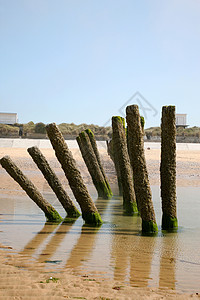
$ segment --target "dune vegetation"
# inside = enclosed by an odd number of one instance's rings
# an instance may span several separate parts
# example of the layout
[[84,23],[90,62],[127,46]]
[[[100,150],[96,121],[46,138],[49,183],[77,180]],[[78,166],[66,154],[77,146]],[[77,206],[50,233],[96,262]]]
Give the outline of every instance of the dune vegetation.
[[[57,125],[58,126],[63,135],[75,137],[79,135],[79,133],[87,129],[91,129],[94,134],[97,138],[110,139],[112,136],[112,128],[109,126],[105,127],[92,124],[86,124],[84,123],[77,125],[73,123],[62,123]],[[23,127],[23,135],[29,137],[35,134],[46,134],[45,124],[43,122],[35,123],[31,121],[24,124],[18,124],[10,125],[0,124],[0,137],[14,137],[19,136],[19,129]],[[194,137],[200,137],[200,127],[195,126],[193,127],[185,128],[185,129],[181,127],[177,128],[177,136]],[[145,135],[148,135],[152,137],[161,136],[161,127],[151,127],[146,129],[145,130]]]

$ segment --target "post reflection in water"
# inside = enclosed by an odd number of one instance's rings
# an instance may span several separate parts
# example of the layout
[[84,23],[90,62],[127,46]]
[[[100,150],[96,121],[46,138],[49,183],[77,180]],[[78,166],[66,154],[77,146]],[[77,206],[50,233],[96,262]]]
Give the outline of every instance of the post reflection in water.
[[[143,287],[148,286],[151,272],[152,259],[154,254],[155,243],[156,241],[154,237],[142,236],[138,234],[139,230],[140,222],[140,218],[136,216],[128,217],[129,216],[121,217],[122,225],[125,228],[116,229],[112,237],[112,251],[111,255],[113,264],[114,272],[114,280],[128,283],[134,286],[138,286]],[[116,215],[113,219],[113,222],[118,219],[118,225],[120,216],[116,220]]]
[[54,233],[50,240],[45,247],[41,253],[38,258],[38,262],[41,262],[50,261],[51,257],[55,254],[61,244],[67,233],[68,233],[75,221],[74,219],[74,222],[65,224],[66,223],[62,223]]
[[[163,236],[156,237],[140,235],[141,223],[140,217],[136,216],[124,216],[122,201],[121,197],[113,198],[109,200],[97,199],[95,203],[105,222],[101,227],[90,227],[83,224],[81,219],[77,220],[75,224],[71,223],[54,224],[46,222],[44,226],[24,248],[20,253],[30,257],[36,256],[39,263],[55,263],[59,260],[51,260],[53,256],[57,259],[57,257],[62,258],[61,268],[69,268],[78,273],[89,272],[96,266],[98,273],[98,267],[102,264],[101,270],[103,271],[109,268],[109,273],[113,275],[113,279],[117,281],[125,282],[133,286],[144,287],[151,286],[152,282],[158,278],[160,288],[168,287],[175,290],[175,270],[178,238],[177,233],[168,233]],[[152,260],[156,257],[158,270],[160,264],[160,272],[152,271]],[[104,247],[104,241],[110,242],[110,246]],[[65,251],[60,250],[63,246]],[[110,256],[110,260],[106,259]],[[151,276],[155,277],[152,280]],[[62,253],[61,257],[59,253]]]
[[[2,243],[9,244],[21,254],[16,265],[23,267],[39,261],[35,266],[42,271],[46,268],[56,271],[69,272],[69,268],[73,268],[76,274],[94,275],[99,278],[108,278],[134,286],[168,288],[183,292],[199,293],[200,279],[200,260],[199,256],[200,232],[199,210],[200,206],[199,198],[200,188],[192,189],[180,188],[179,193],[179,212],[180,226],[177,232],[172,233],[159,230],[158,236],[153,237],[140,235],[141,229],[141,218],[136,216],[123,216],[123,202],[121,197],[115,195],[111,200],[97,199],[95,203],[105,223],[99,228],[83,226],[83,221],[81,217],[76,220],[75,224],[62,224],[44,223],[44,217],[35,206],[31,206],[25,197],[7,199],[4,195],[0,199],[2,208],[1,213],[1,233]],[[153,189],[157,220],[161,220],[161,212],[159,192],[159,186]],[[96,191],[93,195],[93,200],[96,196]],[[189,198],[191,202],[187,204]]]
[[[66,267],[80,270],[84,262],[88,261],[91,256],[96,245],[96,239],[97,233],[102,229],[99,227],[95,227],[84,225],[83,224],[80,236],[76,244],[72,250],[70,256],[67,261],[66,263]],[[107,209],[108,209],[110,200],[100,198],[96,198],[95,204],[102,218],[103,218],[106,213]]]
[[[60,260],[61,255],[60,250],[60,246],[66,235],[71,229],[74,223],[75,222],[69,223],[55,224],[47,222],[46,222],[44,226],[24,248],[20,253],[28,257],[37,257],[36,261],[40,263],[57,263],[61,264],[62,260]],[[59,258],[59,260],[51,261],[51,257],[57,254]]]
[[31,256],[34,252],[38,251],[37,250],[40,246],[45,240],[49,235],[50,234],[52,234],[54,230],[58,227],[58,224],[52,224],[48,222],[46,222],[43,228],[28,242],[24,248],[24,249],[19,253],[24,255]]
[[168,233],[168,235],[163,237],[162,238],[161,250],[160,259],[160,266],[159,283],[159,287],[162,288],[166,288],[175,289],[176,287],[176,276],[175,272],[176,268],[176,262],[177,250],[178,244],[177,246],[178,238],[178,234],[176,233]]
[[95,228],[87,227],[84,224],[82,227],[81,234],[76,244],[72,250],[69,258],[66,263],[66,267],[75,269],[77,268],[79,269],[83,263],[89,259],[90,255],[91,255],[95,245],[95,240],[96,234],[99,230],[99,228]]
[[137,238],[138,242],[135,251],[131,253],[130,260],[130,283],[132,286],[147,287],[149,286],[151,278],[152,260],[153,258],[156,241],[155,237],[151,237],[139,236]]

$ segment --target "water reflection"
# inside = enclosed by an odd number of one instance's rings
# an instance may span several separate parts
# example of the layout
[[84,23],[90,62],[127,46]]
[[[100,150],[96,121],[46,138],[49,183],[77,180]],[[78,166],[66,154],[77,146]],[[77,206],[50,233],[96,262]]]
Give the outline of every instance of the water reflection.
[[[134,286],[140,286],[144,287],[147,286],[150,278],[151,270],[152,258],[153,258],[156,239],[153,237],[149,237],[143,236],[139,234],[139,229],[141,225],[141,219],[137,216],[130,216],[132,217],[125,216],[121,224],[122,228],[115,230],[112,236],[112,260],[114,271],[114,279],[118,281],[126,282]],[[113,217],[113,222],[119,222],[119,218]],[[120,232],[120,234],[117,233]]]
[[54,230],[58,227],[58,224],[52,224],[48,222],[46,222],[44,226],[26,245],[22,251],[20,251],[20,254],[31,256],[37,250],[50,234],[52,234]]
[[[79,271],[84,264],[84,262],[87,262],[92,255],[97,243],[96,239],[97,233],[101,233],[102,228],[100,227],[95,227],[84,225],[83,224],[80,234],[80,236],[72,250],[68,259],[65,266],[68,268],[79,269]],[[102,219],[104,219],[104,217],[108,212],[111,200],[105,200],[101,198],[97,198],[95,202],[96,207],[97,206],[98,210],[101,215]]]
[[165,287],[173,289],[175,289],[176,279],[176,272],[175,274],[176,266],[176,260],[178,245],[178,237],[177,233],[173,233],[175,234],[169,234],[163,237],[162,240],[161,248],[160,263],[159,286],[161,288],[165,288]]
[[62,223],[54,233],[53,235],[42,251],[37,260],[39,262],[43,262],[48,261],[50,262],[51,257],[57,252],[59,252],[59,248],[66,235],[69,231],[71,228],[71,227],[75,221],[73,223],[69,224]]
[[153,258],[156,241],[155,237],[150,237],[138,236],[137,239],[137,243],[135,249],[135,251],[131,253],[130,258],[130,284],[133,286],[145,287],[149,286],[149,281],[152,279],[151,276],[152,260]]
[[[132,232],[131,228],[128,230],[125,228],[116,228],[113,230],[112,239],[112,249],[111,253],[113,266],[114,270],[114,279],[117,280],[123,281],[127,281],[127,272],[129,272],[130,256],[133,250],[134,245],[133,242],[133,235],[132,237],[133,232]],[[132,217],[126,216],[126,222],[133,226],[134,227],[130,226],[130,227],[135,228],[137,225],[138,220],[136,216]],[[117,217],[113,218],[113,222],[117,222]],[[137,234],[138,232],[133,233]]]
[[95,241],[96,235],[100,228],[95,228],[82,226],[81,234],[76,244],[72,250],[69,258],[66,263],[66,267],[75,269],[76,268],[80,268],[84,261],[87,261],[91,255],[95,246]]
[[[196,194],[190,198],[191,190],[181,188],[178,192],[179,198],[179,232],[173,233],[159,232],[157,237],[140,236],[141,226],[141,218],[136,216],[123,216],[123,207],[122,198],[114,196],[111,200],[97,199],[95,203],[102,216],[104,223],[100,228],[84,227],[82,218],[77,219],[74,224],[64,224],[59,225],[46,223],[42,229],[44,218],[37,208],[24,198],[12,199],[12,205],[6,205],[3,196],[0,202],[3,213],[1,223],[1,233],[2,242],[19,250],[23,247],[22,254],[26,261],[37,260],[43,271],[44,266],[51,267],[56,271],[69,272],[69,268],[80,274],[85,274],[108,278],[127,283],[133,286],[145,287],[145,286],[175,289],[179,291],[194,292],[199,292],[200,265],[199,252],[200,239],[199,196],[200,189],[195,189]],[[160,199],[158,195],[159,187],[153,190],[156,215],[158,223],[161,218]],[[44,264],[45,261],[54,262],[59,260],[63,262],[56,265]],[[13,213],[13,205],[17,207]],[[186,201],[190,199],[190,205]]]

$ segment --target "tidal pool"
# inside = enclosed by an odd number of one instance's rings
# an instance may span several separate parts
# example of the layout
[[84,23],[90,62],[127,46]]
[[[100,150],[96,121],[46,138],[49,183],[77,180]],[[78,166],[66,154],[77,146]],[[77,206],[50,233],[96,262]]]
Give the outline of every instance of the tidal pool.
[[[51,224],[45,223],[45,217],[36,205],[26,196],[11,196],[0,195],[0,241],[16,250],[24,257],[44,264],[44,269],[53,268],[58,273],[67,269],[73,270],[74,274],[114,279],[132,286],[147,287],[166,287],[183,292],[200,292],[200,220],[199,216],[200,210],[200,202],[199,198],[200,188],[196,187],[177,187],[177,200],[179,228],[177,232],[169,233],[161,231],[161,208],[160,191],[158,186],[152,186],[153,199],[159,232],[156,236],[141,236],[141,221],[139,217],[123,216],[122,197],[114,196],[109,200],[99,199],[95,201],[104,223],[100,228],[96,228],[85,226],[81,217],[72,224]],[[63,209],[53,194],[49,193],[43,193],[44,197],[65,217]],[[96,198],[96,193],[93,187],[89,187],[90,193],[94,199]],[[112,189],[117,195],[117,187],[112,185]]]

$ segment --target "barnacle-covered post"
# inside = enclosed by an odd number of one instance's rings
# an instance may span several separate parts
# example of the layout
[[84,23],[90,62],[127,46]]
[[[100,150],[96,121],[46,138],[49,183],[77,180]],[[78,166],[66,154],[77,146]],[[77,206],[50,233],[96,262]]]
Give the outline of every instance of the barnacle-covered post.
[[41,194],[33,184],[23,173],[11,159],[9,156],[4,156],[0,161],[0,162],[2,166],[8,173],[22,188],[27,194],[40,208],[45,214],[46,217],[48,221],[56,222],[60,222],[63,220],[53,206],[46,201]]
[[157,232],[158,230],[156,222],[154,210],[153,206],[152,197],[145,158],[144,149],[143,133],[141,125],[141,122],[138,105],[131,105],[126,107],[126,117],[128,134],[129,154],[133,172],[134,185],[138,207],[142,220],[142,231],[146,233],[151,232]]
[[77,141],[83,158],[90,174],[92,178],[92,180],[97,191],[99,197],[103,197],[104,199],[108,199],[112,196],[110,193],[100,168],[95,154],[89,138],[86,132],[82,131],[77,138]]
[[120,196],[124,195],[123,194],[123,190],[121,176],[119,165],[118,161],[116,159],[115,161],[114,155],[114,151],[112,138],[110,141],[106,141],[107,145],[107,152],[110,157],[112,160],[114,164],[116,172],[118,185],[119,193]]
[[161,134],[161,164],[160,168],[161,182],[161,187],[162,209],[163,214],[162,217],[162,229],[168,230],[169,229],[174,229],[178,227],[177,215],[176,208],[176,127],[175,106],[163,106],[162,111]]
[[74,218],[79,217],[80,213],[64,189],[59,179],[55,173],[50,166],[45,157],[39,149],[39,148],[35,146],[27,149],[28,152],[44,176],[50,186],[56,195],[58,199],[67,213],[67,217]]
[[99,225],[103,223],[100,215],[95,205],[90,196],[81,176],[80,172],[77,168],[76,163],[72,155],[72,154],[67,145],[62,134],[58,128],[55,123],[52,123],[48,125],[47,124],[46,128],[48,136],[55,151],[56,156],[62,167],[74,195],[81,208],[83,218],[87,224]]
[[[143,116],[140,116],[140,119],[141,127],[143,135],[144,135],[144,130],[145,120]],[[126,127],[126,134],[127,140],[128,154],[129,152],[129,148],[128,135],[128,131]]]
[[90,140],[91,144],[93,148],[94,154],[95,152],[96,158],[98,163],[103,176],[105,181],[111,197],[113,195],[106,175],[102,164],[101,161],[100,156],[97,145],[95,137],[92,131],[93,130],[87,129],[85,131],[87,134]]
[[115,160],[118,161],[119,167],[120,169],[121,179],[123,190],[123,204],[125,212],[128,215],[133,215],[134,213],[138,213],[135,194],[132,175],[132,171],[129,158],[126,139],[126,133],[125,133],[123,121],[124,119],[118,116],[114,116],[113,118],[112,116],[112,131],[113,129],[112,140]]

